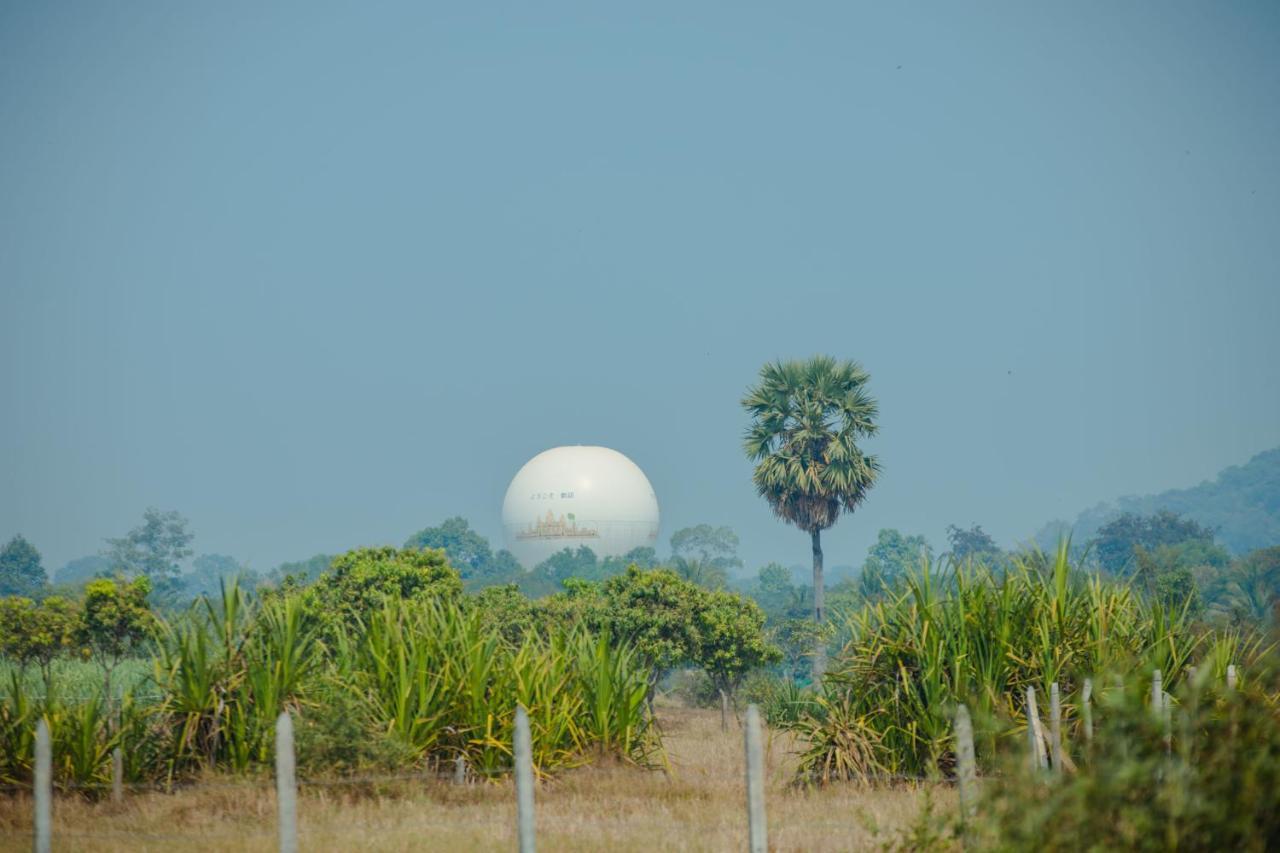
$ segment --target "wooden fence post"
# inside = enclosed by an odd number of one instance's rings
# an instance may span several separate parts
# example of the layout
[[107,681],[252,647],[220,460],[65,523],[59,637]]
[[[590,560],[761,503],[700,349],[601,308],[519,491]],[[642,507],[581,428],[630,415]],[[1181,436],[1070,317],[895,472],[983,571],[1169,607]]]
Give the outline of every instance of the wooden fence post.
[[1028,685],[1026,692],[1026,706],[1027,724],[1030,752],[1029,760],[1032,770],[1043,769],[1047,768],[1047,763],[1035,696],[1035,690],[1033,686]]
[[455,758],[454,765],[454,772],[453,781],[455,785],[466,785],[467,767],[465,757],[461,755]]
[[768,848],[764,793],[764,767],[760,715],[756,705],[752,704],[747,707],[744,738],[746,765],[746,787],[749,830],[749,850],[753,853],[766,853]]
[[34,853],[51,853],[52,765],[50,730],[47,723],[42,717],[37,724],[35,739],[34,804]]
[[112,753],[112,802],[117,805],[123,803],[123,755],[121,747],[115,747]]
[[535,853],[534,785],[530,726],[527,711],[521,704],[516,708],[514,740],[518,830],[518,848],[521,853]]
[[1052,754],[1052,765],[1055,773],[1060,775],[1063,771],[1063,760],[1061,726],[1061,707],[1060,692],[1058,682],[1053,682],[1050,688],[1050,742]]
[[293,729],[291,718],[286,710],[279,715],[276,726],[276,786],[277,790],[279,847],[280,853],[297,853],[298,846],[297,833],[297,808],[296,799],[297,793]]
[[1092,686],[1092,679],[1086,678],[1083,682],[1082,692],[1081,709],[1084,737],[1087,745],[1092,743],[1093,736],[1093,725],[1091,705]]
[[971,717],[966,706],[962,702],[956,709],[955,728],[957,759],[957,780],[962,826],[966,826],[976,815],[977,796],[976,785],[976,767]]

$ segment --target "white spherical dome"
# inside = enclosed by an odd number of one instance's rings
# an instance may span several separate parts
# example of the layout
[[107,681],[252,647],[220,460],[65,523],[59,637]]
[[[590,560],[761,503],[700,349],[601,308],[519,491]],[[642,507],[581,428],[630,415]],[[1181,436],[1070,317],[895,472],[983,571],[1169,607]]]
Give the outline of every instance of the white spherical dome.
[[527,570],[564,548],[590,547],[598,557],[621,556],[638,547],[656,545],[659,526],[659,508],[652,486],[642,470],[626,456],[614,450],[596,446],[566,446],[549,449],[529,460],[512,479],[505,496],[502,516],[507,547]]

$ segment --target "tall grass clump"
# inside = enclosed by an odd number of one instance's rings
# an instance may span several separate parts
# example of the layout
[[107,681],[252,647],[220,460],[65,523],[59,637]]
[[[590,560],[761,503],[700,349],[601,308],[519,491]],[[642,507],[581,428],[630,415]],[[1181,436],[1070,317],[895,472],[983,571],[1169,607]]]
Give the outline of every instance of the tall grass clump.
[[0,687],[0,783],[24,784],[30,780],[33,731],[40,717],[48,721],[53,735],[57,782],[96,790],[108,781],[111,750],[123,746],[128,781],[170,783],[208,772],[267,773],[272,760],[276,717],[286,709],[297,719],[299,762],[304,772],[322,774],[389,769],[429,772],[461,756],[479,776],[501,775],[511,767],[515,706],[522,703],[530,713],[536,766],[542,774],[605,757],[648,764],[662,755],[645,699],[651,672],[631,647],[571,626],[512,639],[454,596],[370,595],[361,608],[334,614],[303,594],[280,594],[256,599],[232,581],[213,599],[201,599],[186,615],[162,626],[147,665],[151,674],[133,691],[80,682],[74,692],[33,693],[19,671],[11,670]]
[[1076,710],[1083,679],[1097,674],[1162,671],[1167,688],[1177,688],[1196,653],[1209,649],[1224,659],[1242,650],[1197,634],[1185,609],[1173,609],[1143,599],[1128,587],[1073,571],[1064,542],[1052,559],[1016,559],[998,572],[969,562],[938,569],[926,562],[895,592],[853,613],[848,627],[850,639],[836,658],[812,711],[792,725],[807,744],[800,764],[801,777],[819,781],[866,778],[882,773],[922,776],[948,774],[952,771],[951,717],[958,702],[966,703],[975,717],[978,759],[988,766],[1002,746],[1026,729],[1025,690],[1029,685],[1045,698],[1052,683],[1060,684],[1066,726],[1078,725]]
[[363,701],[371,719],[429,765],[461,757],[480,774],[500,773],[511,767],[515,708],[518,703],[529,709],[535,764],[544,771],[580,763],[604,753],[645,763],[656,750],[656,731],[651,728],[645,703],[649,672],[627,645],[614,645],[581,629],[555,629],[546,637],[531,632],[516,642],[507,638],[477,610],[436,602],[412,603],[388,601],[364,624],[343,633],[340,642],[340,681]]

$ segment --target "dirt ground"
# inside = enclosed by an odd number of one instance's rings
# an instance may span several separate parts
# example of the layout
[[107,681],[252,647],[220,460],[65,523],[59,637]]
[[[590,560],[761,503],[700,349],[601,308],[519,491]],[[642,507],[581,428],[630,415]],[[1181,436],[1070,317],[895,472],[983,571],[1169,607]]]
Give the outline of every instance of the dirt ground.
[[[717,712],[664,707],[660,713],[670,766],[670,773],[623,766],[576,769],[540,786],[536,794],[537,840],[542,851],[714,851],[746,849],[743,736],[736,724],[722,734]],[[302,786],[298,807],[301,851],[515,850],[515,799],[511,781],[454,786],[443,782],[413,780],[361,786],[336,785]],[[213,778],[210,785],[172,793],[130,793],[122,807],[55,793],[53,850],[82,851],[269,851],[277,849],[275,796],[270,784],[249,785]],[[955,792],[946,787],[863,790],[850,785],[804,791],[788,786],[794,765],[793,744],[785,734],[767,734],[768,784],[765,798],[771,851],[876,850],[897,839],[919,815],[928,795],[938,815],[950,815],[956,808]],[[31,800],[27,797],[0,796],[0,851],[29,850],[31,843]]]

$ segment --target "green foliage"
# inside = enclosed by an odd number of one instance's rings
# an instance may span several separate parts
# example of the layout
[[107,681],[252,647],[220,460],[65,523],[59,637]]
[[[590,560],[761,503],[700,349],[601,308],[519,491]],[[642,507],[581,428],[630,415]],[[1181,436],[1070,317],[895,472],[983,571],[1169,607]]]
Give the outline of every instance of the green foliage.
[[[699,641],[697,611],[704,592],[666,568],[644,571],[632,566],[622,575],[609,579],[600,588],[602,601],[591,613],[615,638],[631,644],[657,677],[679,665],[697,660]],[[579,586],[577,594],[580,599],[587,591]]]
[[[464,606],[457,595],[375,595],[353,621],[325,625],[302,591],[255,599],[233,581],[170,624],[162,624],[155,648],[147,698],[98,686],[85,692],[59,689],[37,698],[14,667],[0,686],[0,782],[26,782],[30,777],[30,735],[38,716],[48,718],[53,734],[58,782],[95,783],[106,779],[111,748],[126,744],[126,778],[137,781],[182,779],[210,768],[252,773],[271,764],[275,718],[286,708],[297,718],[300,765],[312,772],[345,772],[384,767],[434,768],[460,754],[482,775],[504,773],[511,766],[513,717],[517,702],[530,709],[538,770],[547,773],[603,754],[646,763],[660,755],[660,742],[644,703],[651,676],[634,649],[579,626],[509,637],[484,618],[480,606]],[[146,578],[115,588],[118,597],[145,587]]]
[[739,539],[735,532],[728,526],[713,527],[704,523],[693,527],[675,531],[670,540],[673,566],[682,577],[707,588],[721,588],[726,585],[729,573],[734,569],[742,566],[742,561],[737,554]]
[[[922,775],[939,772],[950,760],[950,713],[957,702],[966,702],[981,726],[976,746],[980,762],[990,764],[996,750],[996,721],[1016,726],[1023,716],[1023,695],[1027,685],[1043,692],[1056,681],[1069,697],[1084,677],[1098,673],[1162,670],[1169,685],[1176,685],[1203,639],[1194,634],[1185,610],[1171,610],[1135,594],[1131,588],[1073,572],[1065,541],[1045,572],[1031,568],[1018,556],[1006,570],[995,573],[978,564],[963,563],[939,574],[928,564],[908,576],[900,593],[862,607],[850,617],[849,640],[828,676],[819,711],[799,729],[810,744],[802,759],[802,774],[820,780],[861,776],[863,769],[880,763],[893,772]],[[848,761],[835,753],[853,750]]]
[[[758,384],[749,389],[741,403],[751,418],[744,442],[745,453],[754,464],[753,479],[757,492],[781,519],[809,533],[812,547],[814,622],[823,623],[826,616],[821,531],[832,526],[843,512],[853,512],[863,501],[878,477],[879,465],[875,457],[864,453],[857,441],[876,435],[878,406],[866,389],[870,377],[858,363],[818,356],[805,361],[774,362],[763,366]],[[825,667],[826,647],[816,646],[813,669],[820,678]]]
[[553,554],[533,569],[535,575],[544,575],[556,584],[572,577],[591,581],[603,580],[606,575],[595,552],[587,546],[580,546],[576,549],[565,548]]
[[38,551],[22,535],[15,535],[0,551],[0,597],[13,595],[33,597],[37,596],[47,584],[47,577]]
[[950,555],[953,560],[960,561],[972,559],[992,564],[997,563],[1002,553],[993,538],[979,525],[975,524],[966,530],[955,525],[947,526],[947,536],[950,547]]
[[1101,527],[1091,544],[1103,569],[1111,574],[1122,576],[1132,574],[1137,566],[1137,549],[1153,552],[1163,546],[1175,546],[1198,541],[1212,544],[1214,531],[1175,513],[1163,510],[1148,516],[1142,516],[1132,513],[1124,513]]
[[658,565],[656,554],[652,548],[640,547],[633,549],[623,556],[598,558],[594,551],[585,545],[574,549],[566,548],[552,555],[527,573],[518,567],[511,576],[523,591],[531,597],[542,597],[556,593],[572,580],[601,581],[622,574],[632,564],[646,569]]
[[240,585],[250,588],[256,587],[260,580],[257,574],[232,557],[219,554],[201,554],[192,561],[192,570],[178,579],[177,597],[184,601],[190,601],[202,596],[217,597],[221,584],[238,577]]
[[790,609],[796,597],[796,588],[792,582],[790,570],[777,563],[769,563],[760,569],[751,591],[753,597],[765,612],[767,617],[773,622],[791,616]]
[[818,356],[808,360],[767,363],[761,370],[759,384],[749,390],[741,403],[751,418],[744,445],[747,456],[755,463],[753,478],[757,490],[780,518],[810,533],[831,528],[842,512],[853,512],[862,502],[880,470],[876,458],[866,454],[856,445],[859,439],[876,435],[877,404],[865,389],[870,377],[857,363]]
[[683,579],[705,589],[715,590],[724,589],[728,583],[728,576],[725,570],[713,561],[705,561],[695,558],[674,557],[670,568]]
[[527,572],[508,550],[494,550],[487,539],[472,529],[465,519],[454,516],[437,527],[425,528],[409,538],[405,547],[409,549],[439,548],[445,551],[452,565],[458,568],[467,590],[477,590],[492,586],[515,584],[527,597],[538,598],[559,592],[565,580],[573,578],[598,581],[620,574],[631,564],[649,567],[658,564],[653,548],[643,547],[634,549],[622,557],[599,557],[590,547],[566,548],[554,554]]
[[53,582],[61,586],[78,586],[96,577],[106,577],[111,575],[111,561],[101,555],[91,555],[68,561],[64,566],[56,571],[53,578]]
[[462,592],[461,579],[440,549],[400,550],[390,547],[354,549],[334,558],[328,571],[304,591],[304,599],[310,608],[327,623],[353,625],[370,613],[378,610],[386,599],[405,600],[459,599]]
[[[57,700],[74,703],[100,694],[103,689],[105,670],[98,662],[86,656],[84,648],[76,643],[72,643],[61,655],[54,657],[49,666],[48,681]],[[155,696],[154,686],[151,682],[152,668],[147,658],[127,658],[117,667],[113,675],[109,700],[117,705],[125,694]],[[24,667],[15,659],[0,651],[0,686],[9,684],[11,678],[17,678],[18,687],[31,699],[42,701],[48,694],[44,673],[37,668]]]
[[194,537],[189,530],[187,520],[175,511],[162,511],[149,507],[144,513],[143,523],[128,532],[124,537],[107,540],[109,547],[105,555],[111,562],[113,571],[128,576],[146,575],[158,589],[177,577],[181,570],[181,563],[193,554],[190,547]]
[[1082,772],[1056,777],[1027,772],[1025,761],[1009,760],[1002,772],[987,780],[974,840],[982,849],[1093,850],[1271,850],[1280,844],[1280,716],[1276,706],[1277,684],[1273,673],[1263,670],[1240,692],[1223,691],[1221,677],[1204,668],[1194,681],[1183,682],[1176,691],[1170,723],[1172,749],[1166,753],[1164,722],[1144,700],[1146,683],[1133,679],[1129,690],[1106,690],[1097,698],[1099,722],[1092,749],[1081,751]]
[[876,543],[870,547],[859,578],[859,590],[865,598],[882,594],[886,588],[893,588],[910,571],[919,567],[922,560],[932,559],[932,550],[923,536],[908,536],[895,529],[881,529],[878,533]]
[[83,616],[77,630],[77,639],[104,668],[105,691],[109,693],[112,672],[124,658],[137,654],[145,642],[155,634],[157,622],[146,600],[152,588],[148,576],[140,575],[131,581],[106,579],[97,579],[86,585],[83,606]]
[[565,591],[537,603],[532,624],[544,626],[585,626],[593,631],[611,636],[615,643],[631,646],[652,674],[654,686],[669,671],[687,665],[702,666],[717,687],[732,696],[744,674],[781,658],[781,652],[769,641],[764,629],[765,615],[755,603],[733,592],[705,589],[666,569],[643,570],[633,565],[623,573],[598,584],[573,578],[565,584]]
[[515,706],[522,703],[529,710],[537,765],[545,770],[577,763],[597,750],[644,761],[656,745],[643,704],[650,676],[631,650],[578,630],[554,630],[546,639],[532,632],[513,644],[483,621],[478,611],[445,601],[396,602],[388,599],[363,628],[344,633],[339,646],[346,670],[342,678],[368,703],[374,718],[415,754],[437,762],[463,754],[472,768],[485,775],[510,768]]
[[74,647],[81,622],[81,613],[73,602],[58,596],[51,596],[38,604],[27,598],[15,596],[0,599],[0,654],[18,664],[20,670],[34,663],[42,673],[46,693],[51,687],[53,662]]
[[765,615],[755,602],[733,593],[719,590],[703,593],[696,611],[698,639],[697,660],[720,691],[732,695],[746,674],[781,659],[782,652],[768,640],[764,631]]
[[1275,625],[1280,607],[1280,545],[1254,551],[1231,564],[1226,572],[1214,578],[1206,589],[1206,597],[1210,602],[1210,615],[1220,621],[1235,625]]
[[1123,498],[1111,504],[1103,504],[1081,513],[1073,525],[1073,539],[1086,543],[1105,525],[1121,513],[1148,515],[1164,510],[1192,519],[1204,528],[1213,530],[1216,538],[1234,554],[1239,555],[1280,542],[1280,447],[1259,454],[1243,465],[1226,468],[1215,479],[1187,489],[1173,490],[1149,496]]
[[807,682],[811,677],[811,659],[814,649],[819,646],[826,646],[834,636],[835,628],[831,622],[819,624],[807,618],[794,617],[778,622],[771,632],[771,638],[778,646],[784,666],[783,670],[786,675],[799,682]]
[[86,585],[83,607],[83,622],[80,628],[80,641],[98,658],[123,658],[137,651],[142,643],[153,634],[157,622],[146,601],[152,587],[146,576],[140,576],[131,580],[99,578]]
[[340,685],[320,684],[314,694],[314,704],[301,707],[295,725],[295,738],[297,765],[300,772],[306,776],[347,775],[410,766],[416,763],[417,758],[411,747],[380,726],[368,703],[354,692]]
[[1179,546],[1159,546],[1153,553],[1140,546],[1136,546],[1135,553],[1136,568],[1134,572],[1134,582],[1156,600],[1168,607],[1181,608],[1185,606],[1191,616],[1198,617],[1203,608],[1196,579],[1191,567],[1182,562]]
[[522,593],[516,584],[486,587],[466,599],[466,606],[478,613],[482,622],[502,634],[508,641],[517,642],[534,626],[538,616],[534,603]]
[[488,540],[470,528],[469,522],[461,517],[453,517],[444,521],[441,525],[420,530],[407,540],[404,547],[408,549],[441,549],[445,551],[451,564],[458,570],[463,580],[478,583],[491,583],[513,578],[522,570],[512,554],[505,550],[494,552]]
[[757,672],[746,678],[740,692],[745,701],[758,705],[767,722],[771,727],[783,729],[795,726],[818,711],[813,692],[809,689],[801,687],[793,678],[771,676],[763,672]]
[[295,589],[300,588],[312,582],[321,575],[328,570],[334,559],[332,555],[318,554],[306,560],[282,563],[266,575],[268,581],[283,589]]

